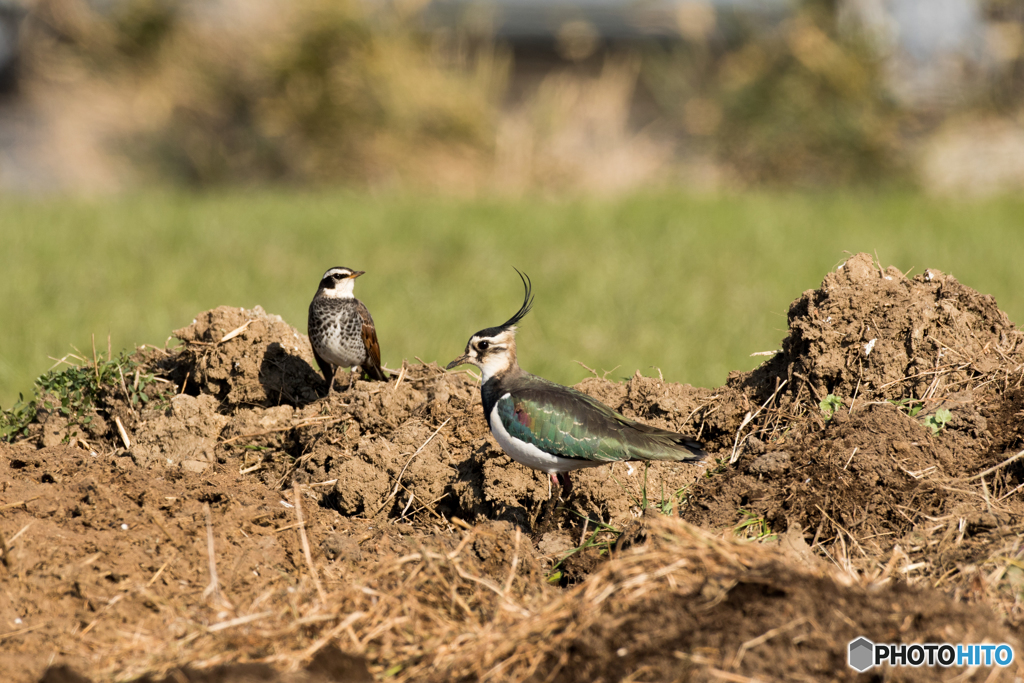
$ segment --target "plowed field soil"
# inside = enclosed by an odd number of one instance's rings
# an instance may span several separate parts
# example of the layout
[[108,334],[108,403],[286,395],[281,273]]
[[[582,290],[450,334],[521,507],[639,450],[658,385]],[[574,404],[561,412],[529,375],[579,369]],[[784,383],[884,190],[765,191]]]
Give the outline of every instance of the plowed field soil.
[[[711,455],[701,464],[618,464],[575,472],[574,493],[551,515],[547,478],[505,457],[486,429],[476,376],[416,363],[392,369],[389,382],[367,382],[345,372],[329,399],[304,336],[275,315],[227,307],[205,312],[174,334],[181,343],[169,349],[140,348],[128,360],[90,359],[63,385],[51,382],[0,452],[0,577],[0,659],[4,681],[186,681],[645,681],[852,680],[860,676],[847,665],[847,643],[861,635],[879,643],[1008,643],[1021,656],[1024,582],[1024,336],[992,300],[934,269],[911,279],[863,254],[852,257],[789,307],[789,330],[777,353],[754,371],[733,374],[723,388],[694,388],[636,374],[625,384],[594,377],[576,387],[635,420],[699,436]],[[1011,680],[1024,674],[1018,659],[1008,667],[910,667],[873,669],[874,680]]]

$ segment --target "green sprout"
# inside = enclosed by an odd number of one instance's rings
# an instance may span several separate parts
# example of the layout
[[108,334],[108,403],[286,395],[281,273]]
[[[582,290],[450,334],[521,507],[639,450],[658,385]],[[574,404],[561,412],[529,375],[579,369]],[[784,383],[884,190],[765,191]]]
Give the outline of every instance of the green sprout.
[[942,408],[937,410],[934,414],[927,417],[923,420],[924,425],[930,429],[933,435],[937,435],[952,418],[952,414],[950,410]]
[[643,480],[639,497],[630,491],[613,475],[612,479],[619,487],[631,497],[634,506],[644,511],[652,507],[664,515],[669,515],[675,505],[685,502],[690,485],[683,486],[669,495],[666,491],[664,482],[662,482],[660,497],[656,500],[648,495],[648,477],[649,463],[644,463]]
[[921,400],[907,398],[898,401],[892,400],[888,401],[898,408],[905,411],[909,417],[913,418],[923,409],[924,405]]
[[569,557],[578,552],[593,548],[598,549],[598,555],[603,556],[609,554],[618,538],[622,534],[622,530],[596,520],[594,520],[574,512],[578,516],[587,520],[589,525],[593,525],[594,529],[586,539],[578,546],[569,550],[556,562],[547,578],[548,583],[557,584],[563,579],[562,563]]
[[819,403],[819,407],[825,416],[826,421],[832,420],[832,418],[842,405],[842,398],[833,394],[829,394]]
[[772,532],[765,518],[752,511],[741,508],[739,510],[743,518],[733,529],[734,535],[744,539],[762,541],[772,541],[777,539],[777,535]]

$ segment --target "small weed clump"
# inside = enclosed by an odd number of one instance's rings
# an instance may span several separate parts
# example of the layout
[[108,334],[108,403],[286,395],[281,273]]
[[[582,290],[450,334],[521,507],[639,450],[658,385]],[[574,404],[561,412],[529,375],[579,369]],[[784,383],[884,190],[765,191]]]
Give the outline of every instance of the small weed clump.
[[[950,410],[943,408],[939,408],[935,413],[924,418],[922,422],[931,432],[933,435],[937,435],[943,430],[945,426],[952,418],[952,414]],[[915,418],[924,409],[924,402],[916,399],[905,399],[898,401],[889,401],[905,412],[911,418]]]
[[924,406],[923,402],[916,399],[910,399],[909,398],[896,401],[888,401],[908,414],[909,417],[913,418],[922,410]]
[[742,508],[739,509],[743,519],[733,528],[733,533],[736,537],[749,540],[762,541],[773,541],[777,539],[777,535],[772,532],[768,523],[764,516],[760,515],[755,512]]
[[[638,522],[635,520],[621,529],[594,519],[575,513],[583,520],[584,525],[580,544],[563,553],[559,560],[554,564],[549,573],[547,579],[551,584],[561,584],[564,577],[563,564],[572,555],[590,549],[596,549],[599,556],[608,556],[624,540],[631,536],[630,530]],[[669,493],[663,485],[658,499],[648,496],[648,467],[644,466],[643,481],[639,495],[631,494],[632,501],[638,510],[642,519],[648,509],[655,510],[663,516],[672,516],[673,512],[686,503],[689,487],[684,487]],[[614,477],[612,479],[625,491],[625,486]],[[586,536],[586,530],[593,528],[592,532]]]
[[22,394],[10,409],[0,409],[0,440],[12,442],[27,435],[30,424],[44,413],[57,413],[68,420],[68,424],[86,427],[92,422],[96,408],[106,395],[121,395],[133,409],[140,408],[164,392],[155,384],[160,380],[146,369],[135,355],[123,351],[115,358],[112,353],[105,361],[98,358],[92,362],[76,356],[68,356],[61,362],[68,362],[69,367],[61,370],[53,369],[36,379],[33,399],[26,401]]
[[[648,495],[648,476],[649,466],[645,463],[643,474],[643,479],[640,495],[630,494],[635,507],[639,509],[641,516],[648,508],[652,508],[664,515],[670,515],[673,509],[685,501],[688,487],[683,487],[668,494],[663,483],[660,497],[656,500]],[[623,490],[627,489],[613,476],[614,480]]]
[[611,553],[623,531],[613,526],[588,518],[584,518],[588,526],[593,525],[593,531],[577,546],[565,552],[553,566],[547,577],[548,582],[555,585],[560,585],[565,575],[563,566],[566,560],[576,553],[595,548],[599,556],[606,556]]

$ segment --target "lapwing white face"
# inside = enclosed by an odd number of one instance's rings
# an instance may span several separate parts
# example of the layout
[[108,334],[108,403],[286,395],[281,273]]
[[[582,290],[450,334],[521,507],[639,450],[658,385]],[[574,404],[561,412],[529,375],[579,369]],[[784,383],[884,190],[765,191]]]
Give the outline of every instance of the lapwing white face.
[[366,271],[357,271],[344,267],[335,267],[326,271],[321,280],[318,290],[318,295],[333,298],[353,298],[354,280]]
[[515,327],[488,334],[480,332],[472,336],[468,343],[464,354],[447,365],[448,370],[467,363],[477,366],[482,371],[482,381],[486,382],[495,375],[500,375],[510,368],[515,361],[516,356],[515,337]]

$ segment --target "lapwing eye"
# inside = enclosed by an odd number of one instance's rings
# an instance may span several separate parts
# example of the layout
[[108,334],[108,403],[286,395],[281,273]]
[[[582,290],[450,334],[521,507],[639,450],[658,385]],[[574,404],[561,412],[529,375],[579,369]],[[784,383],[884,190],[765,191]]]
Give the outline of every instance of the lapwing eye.
[[480,341],[477,346],[478,350],[480,351],[484,351],[488,349],[489,347],[489,342],[485,340],[484,341]]

